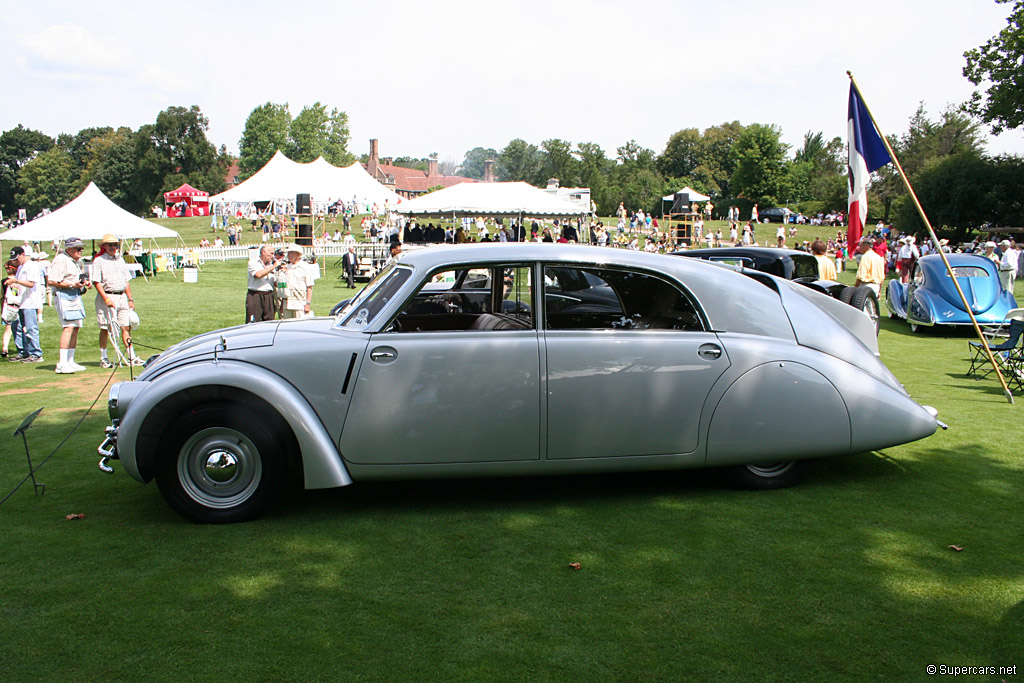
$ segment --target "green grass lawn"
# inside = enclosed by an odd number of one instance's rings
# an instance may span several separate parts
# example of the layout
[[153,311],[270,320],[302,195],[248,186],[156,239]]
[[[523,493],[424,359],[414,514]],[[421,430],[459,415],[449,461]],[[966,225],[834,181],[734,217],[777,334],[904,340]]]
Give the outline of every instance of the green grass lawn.
[[[879,342],[883,359],[919,402],[935,406],[951,429],[910,445],[819,462],[801,486],[774,492],[735,492],[710,472],[370,484],[291,494],[262,521],[224,527],[187,524],[165,505],[155,485],[140,485],[123,473],[104,475],[95,466],[105,418],[103,386],[111,374],[98,368],[95,321],[87,319],[77,356],[90,370],[67,377],[53,374],[58,330],[52,309],[46,309],[42,336],[45,364],[2,364],[0,496],[7,494],[28,472],[21,440],[9,436],[27,412],[45,407],[28,435],[35,463],[47,456],[101,392],[100,404],[37,474],[47,493],[36,497],[28,484],[0,506],[0,673],[5,681],[552,680],[927,681],[926,665],[1024,667],[1024,542],[1021,416],[1024,400],[1009,406],[995,381],[965,379],[968,333],[911,334],[904,322],[883,320]],[[136,341],[160,349],[193,334],[242,321],[245,284],[243,261],[207,264],[194,285],[164,274],[132,285],[143,324]],[[321,312],[350,295],[331,266],[315,288],[314,308]],[[615,405],[596,405],[614,420]]]

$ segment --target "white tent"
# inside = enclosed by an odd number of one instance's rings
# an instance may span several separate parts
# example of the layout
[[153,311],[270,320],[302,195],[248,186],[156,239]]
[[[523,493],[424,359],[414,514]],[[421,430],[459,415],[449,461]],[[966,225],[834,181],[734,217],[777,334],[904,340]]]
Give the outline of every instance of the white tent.
[[242,204],[286,199],[294,200],[297,194],[309,194],[315,202],[350,201],[354,198],[361,203],[376,203],[382,208],[387,201],[390,208],[396,206],[400,200],[399,196],[376,181],[357,162],[347,167],[334,166],[321,157],[310,163],[296,163],[278,150],[267,164],[254,175],[238,185],[210,198],[211,205],[221,202]]
[[51,242],[76,237],[86,240],[100,239],[106,234],[111,233],[122,239],[169,237],[178,238],[178,233],[136,216],[120,208],[104,195],[94,183],[90,183],[80,195],[55,211],[0,234],[0,240]]
[[[702,194],[694,190],[687,186],[677,192],[688,194],[690,201],[702,202],[711,200],[709,196]],[[663,197],[663,201],[673,201],[675,196],[674,194],[670,194]]]
[[521,215],[526,216],[575,216],[587,214],[590,210],[564,200],[524,182],[500,182],[496,183],[462,183],[403,202],[396,210],[400,213],[413,215],[468,216]]

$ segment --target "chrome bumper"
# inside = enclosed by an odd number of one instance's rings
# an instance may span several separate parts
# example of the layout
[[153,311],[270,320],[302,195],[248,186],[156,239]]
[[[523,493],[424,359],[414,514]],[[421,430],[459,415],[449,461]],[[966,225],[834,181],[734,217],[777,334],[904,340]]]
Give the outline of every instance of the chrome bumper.
[[98,464],[99,469],[107,473],[111,473],[115,470],[109,465],[109,461],[118,459],[116,442],[117,438],[119,420],[114,419],[112,424],[105,428],[106,437],[97,450],[102,457]]

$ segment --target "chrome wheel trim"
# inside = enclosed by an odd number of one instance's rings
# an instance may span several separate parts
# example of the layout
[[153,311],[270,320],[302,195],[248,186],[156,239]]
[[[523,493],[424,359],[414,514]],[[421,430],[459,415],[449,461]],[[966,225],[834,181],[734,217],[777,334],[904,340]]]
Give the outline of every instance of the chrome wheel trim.
[[188,497],[205,507],[220,509],[232,508],[242,504],[251,498],[258,488],[262,477],[262,461],[258,450],[250,439],[236,430],[225,427],[211,427],[197,432],[188,439],[180,449],[177,461],[177,474],[183,490]]
[[877,332],[879,327],[879,322],[880,316],[879,305],[876,299],[869,297],[866,300],[862,310],[871,320]]
[[745,466],[750,472],[760,477],[769,478],[780,476],[792,469],[795,465],[795,461],[788,461],[784,462],[751,464]]

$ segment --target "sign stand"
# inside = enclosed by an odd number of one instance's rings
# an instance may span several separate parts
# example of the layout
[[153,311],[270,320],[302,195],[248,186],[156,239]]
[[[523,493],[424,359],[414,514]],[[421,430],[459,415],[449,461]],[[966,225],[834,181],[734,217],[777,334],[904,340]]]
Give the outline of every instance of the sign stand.
[[44,408],[41,407],[26,417],[15,431],[12,436],[16,436],[20,434],[23,438],[29,470],[29,474],[33,484],[35,495],[45,494],[45,484],[37,482],[35,478],[35,470],[32,464],[29,448],[27,441],[26,432],[36,418]]

